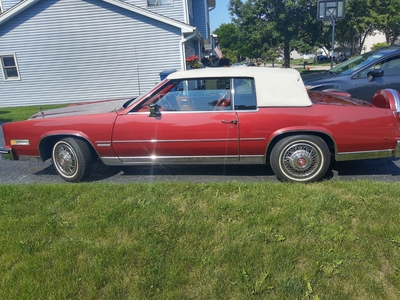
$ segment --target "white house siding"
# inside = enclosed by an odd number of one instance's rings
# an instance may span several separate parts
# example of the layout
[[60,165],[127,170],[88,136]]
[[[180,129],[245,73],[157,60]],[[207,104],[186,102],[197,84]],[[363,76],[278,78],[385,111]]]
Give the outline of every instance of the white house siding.
[[12,7],[21,1],[22,0],[0,0],[1,8],[2,6],[3,11],[5,11]]
[[147,6],[147,0],[125,0],[125,2],[129,3],[148,10],[176,20],[181,22],[185,22],[184,16],[185,14],[183,5],[183,1],[186,1],[184,0],[173,0],[173,5],[159,6]]
[[207,8],[207,3],[203,0],[193,0],[193,8],[194,22],[193,26],[197,27],[200,32],[204,38],[208,38],[206,15],[208,15]]
[[0,26],[0,54],[16,54],[18,62],[21,80],[17,81],[5,81],[0,76],[0,107],[61,103],[70,103],[103,99],[136,96],[151,88],[159,79],[159,73],[165,69],[180,68],[181,64],[179,54],[180,29],[176,28],[97,0],[44,0],[39,2]]

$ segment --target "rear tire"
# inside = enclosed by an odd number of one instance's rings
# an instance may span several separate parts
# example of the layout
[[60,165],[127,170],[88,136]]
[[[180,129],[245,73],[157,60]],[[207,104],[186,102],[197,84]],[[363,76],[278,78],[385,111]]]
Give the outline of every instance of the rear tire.
[[329,149],[324,140],[317,136],[305,135],[298,135],[284,138],[277,143],[272,150],[270,157],[270,161],[271,167],[278,179],[285,182],[312,182],[320,180],[326,173],[329,167],[331,158]]
[[78,182],[83,181],[87,179],[91,173],[93,165],[93,161],[90,149],[88,143],[82,140],[74,138],[64,138],[56,143],[53,148],[52,153],[52,158],[54,166],[58,174],[65,180],[69,182]]

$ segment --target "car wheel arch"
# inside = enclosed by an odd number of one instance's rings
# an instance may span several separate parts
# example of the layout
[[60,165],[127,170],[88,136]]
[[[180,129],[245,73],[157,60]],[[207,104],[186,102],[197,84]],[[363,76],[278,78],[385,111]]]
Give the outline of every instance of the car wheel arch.
[[337,148],[336,143],[332,136],[328,133],[321,131],[300,131],[296,130],[298,131],[292,131],[280,133],[271,138],[270,142],[268,144],[265,154],[265,164],[269,164],[269,160],[272,150],[277,143],[281,140],[288,137],[292,136],[301,135],[307,135],[319,137],[326,143],[330,151],[331,155],[332,158],[336,158]]
[[69,134],[66,133],[62,134],[55,134],[49,135],[42,137],[38,144],[38,150],[40,157],[42,161],[45,161],[51,158],[52,154],[52,150],[55,144],[62,139],[70,137],[70,138],[74,138],[85,141],[88,144],[93,158],[98,158],[99,156],[95,148],[88,138],[85,136],[80,135],[82,134]]

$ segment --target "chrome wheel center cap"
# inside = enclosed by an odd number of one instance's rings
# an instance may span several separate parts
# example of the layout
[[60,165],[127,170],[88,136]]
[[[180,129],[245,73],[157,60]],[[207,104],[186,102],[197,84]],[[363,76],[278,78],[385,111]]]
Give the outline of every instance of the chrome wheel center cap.
[[59,158],[59,162],[61,166],[65,168],[70,166],[71,164],[71,159],[70,155],[66,152],[64,153],[60,153]]
[[309,167],[311,163],[310,153],[304,150],[298,150],[293,153],[292,154],[290,158],[292,166],[292,167],[298,170],[303,170]]

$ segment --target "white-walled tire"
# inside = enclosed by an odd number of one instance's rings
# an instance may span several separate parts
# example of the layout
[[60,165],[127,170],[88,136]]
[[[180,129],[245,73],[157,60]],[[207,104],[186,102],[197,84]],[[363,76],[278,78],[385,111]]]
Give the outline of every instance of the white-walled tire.
[[73,138],[64,138],[56,143],[53,148],[52,153],[52,158],[54,166],[58,174],[65,180],[69,182],[78,182],[83,181],[87,179],[91,173],[93,165],[93,161],[90,149],[88,144],[84,141],[79,139]]
[[273,171],[280,181],[299,182],[311,182],[320,180],[326,173],[330,164],[330,151],[324,140],[319,137],[310,135],[298,135],[287,137],[279,141],[273,148],[270,157],[270,164]]

